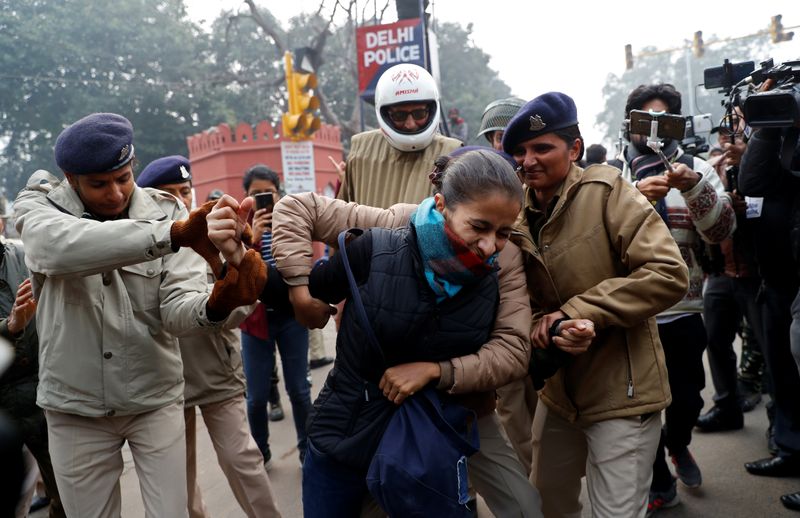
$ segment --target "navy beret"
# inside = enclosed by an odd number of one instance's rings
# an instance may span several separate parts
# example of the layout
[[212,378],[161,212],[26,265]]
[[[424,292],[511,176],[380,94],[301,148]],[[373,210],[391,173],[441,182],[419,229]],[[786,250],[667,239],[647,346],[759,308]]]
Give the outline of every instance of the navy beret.
[[160,158],[147,165],[135,181],[141,187],[156,187],[161,185],[181,183],[191,181],[190,164],[189,160],[182,156],[178,155],[174,155]]
[[517,145],[533,138],[578,124],[576,106],[572,98],[565,94],[558,92],[548,92],[533,99],[523,106],[510,121],[504,133],[502,141],[504,152],[511,154]]
[[457,157],[471,151],[475,151],[479,150],[490,151],[494,152],[509,163],[514,170],[518,166],[512,156],[502,151],[500,151],[490,147],[470,145],[471,146],[464,146],[457,148],[449,154],[450,157]]
[[95,113],[80,119],[62,131],[56,141],[54,150],[56,163],[62,171],[74,174],[88,174],[115,171],[128,163],[134,158],[133,133],[132,124],[125,117],[111,113]]

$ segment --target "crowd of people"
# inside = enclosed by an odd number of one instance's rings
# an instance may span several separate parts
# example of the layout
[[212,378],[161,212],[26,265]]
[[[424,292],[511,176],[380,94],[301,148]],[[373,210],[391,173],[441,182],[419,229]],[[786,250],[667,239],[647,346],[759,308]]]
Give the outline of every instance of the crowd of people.
[[[53,144],[60,175],[37,170],[14,201],[13,220],[22,242],[2,242],[0,261],[0,332],[16,353],[0,379],[0,444],[5,465],[16,482],[0,489],[10,499],[1,514],[26,517],[23,445],[35,459],[53,517],[120,516],[123,444],[131,449],[147,517],[209,516],[197,477],[196,416],[200,411],[226,479],[243,513],[251,517],[281,516],[268,476],[272,463],[268,422],[283,418],[277,383],[281,373],[291,406],[305,517],[398,516],[368,481],[378,475],[384,492],[405,491],[405,478],[372,467],[400,407],[433,390],[436,411],[461,432],[477,436],[479,445],[452,465],[453,516],[474,516],[477,493],[496,517],[580,517],[582,478],[596,517],[644,517],[680,503],[679,486],[701,487],[703,475],[690,450],[693,430],[709,433],[743,428],[743,416],[768,392],[767,458],[746,463],[743,470],[758,476],[800,476],[800,236],[799,181],[800,147],[791,148],[791,131],[777,127],[751,131],[740,109],[716,130],[718,145],[704,159],[684,151],[676,139],[659,141],[628,131],[616,157],[600,145],[584,146],[576,104],[566,93],[548,92],[529,100],[501,98],[486,106],[476,137],[487,145],[467,147],[468,127],[455,108],[447,114],[455,138],[443,136],[439,88],[430,73],[414,65],[400,63],[381,76],[374,94],[379,128],[353,136],[335,199],[311,193],[284,194],[280,175],[266,163],[243,170],[241,193],[212,192],[204,204],[194,204],[190,160],[177,155],[158,158],[138,172],[132,124],[122,115],[96,112],[67,126]],[[647,84],[630,91],[623,116],[637,110],[680,115],[682,95],[670,84]],[[337,316],[336,360],[325,356],[318,332]],[[412,491],[401,496],[419,516],[442,508]],[[308,369],[334,363],[313,403]],[[713,406],[702,416],[706,351],[714,387]],[[323,261],[313,255],[313,240],[340,250]],[[800,492],[780,497],[786,508],[800,511]],[[736,334],[742,335],[741,369],[734,348]]]

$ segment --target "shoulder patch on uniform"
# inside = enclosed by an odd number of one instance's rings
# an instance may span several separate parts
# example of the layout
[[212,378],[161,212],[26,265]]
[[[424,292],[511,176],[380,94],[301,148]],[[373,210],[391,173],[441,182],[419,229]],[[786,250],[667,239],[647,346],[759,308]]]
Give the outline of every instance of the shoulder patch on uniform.
[[603,164],[593,164],[583,170],[583,183],[588,182],[598,182],[605,183],[612,186],[621,176],[621,171],[614,167]]

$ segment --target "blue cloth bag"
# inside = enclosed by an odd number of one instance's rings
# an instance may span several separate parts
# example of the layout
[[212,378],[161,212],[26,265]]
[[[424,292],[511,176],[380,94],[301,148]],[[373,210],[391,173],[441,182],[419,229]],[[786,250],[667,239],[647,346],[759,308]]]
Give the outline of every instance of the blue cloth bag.
[[[439,516],[444,517],[473,517],[475,512],[466,506],[469,499],[467,488],[467,458],[479,450],[479,439],[476,413],[462,406],[442,401],[434,387],[427,388],[406,399],[393,414],[369,466],[366,482],[370,492],[384,511],[391,517]],[[351,302],[371,345],[383,354],[366,314],[346,254],[345,243],[346,231],[338,236],[339,251],[343,256],[351,292]]]

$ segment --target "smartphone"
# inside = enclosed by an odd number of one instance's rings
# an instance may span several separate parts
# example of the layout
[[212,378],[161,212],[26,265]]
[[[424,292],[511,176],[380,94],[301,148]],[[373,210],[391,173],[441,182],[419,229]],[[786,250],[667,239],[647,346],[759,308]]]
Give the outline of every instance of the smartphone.
[[262,209],[267,209],[268,212],[272,212],[274,205],[274,197],[272,192],[268,192],[266,193],[259,193],[254,195],[257,210]]
[[656,119],[658,123],[657,137],[664,139],[683,140],[686,131],[687,119],[679,115],[670,114],[663,112],[650,112],[639,110],[631,110],[630,115],[630,133],[635,134],[650,136],[651,132],[651,122]]
[[729,89],[751,74],[755,69],[755,63],[751,61],[736,63],[727,63],[722,66],[709,68],[704,70],[704,88],[708,90],[721,88],[722,89]]

